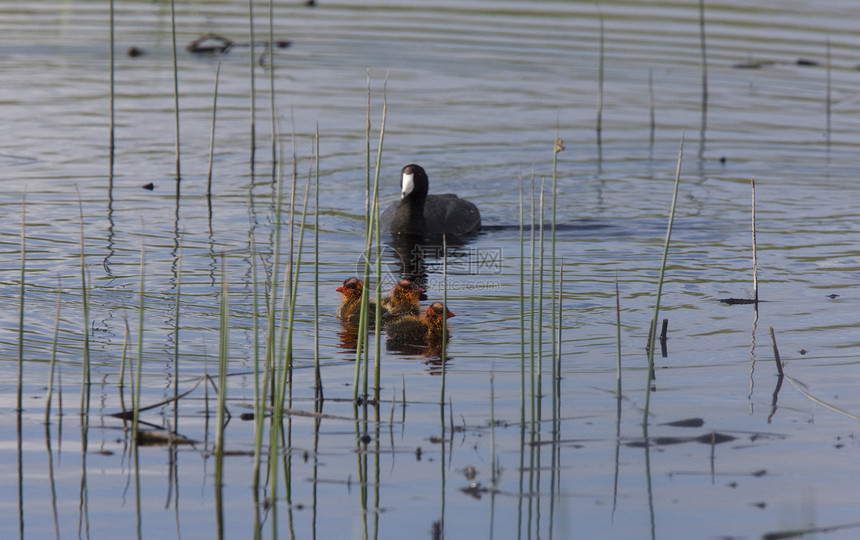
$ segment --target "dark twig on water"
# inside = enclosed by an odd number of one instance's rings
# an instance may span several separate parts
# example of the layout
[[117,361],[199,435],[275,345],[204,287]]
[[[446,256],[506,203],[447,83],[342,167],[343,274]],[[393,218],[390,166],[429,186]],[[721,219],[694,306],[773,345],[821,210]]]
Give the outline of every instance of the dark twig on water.
[[668,356],[667,347],[667,341],[668,319],[664,318],[662,322],[661,334],[660,335],[661,353],[663,358],[666,358]]
[[778,349],[776,342],[775,337],[773,326],[770,326],[769,329],[773,351],[778,373],[781,377],[784,376],[783,368]]
[[[225,53],[229,50],[235,47],[247,47],[256,46],[269,47],[269,41],[236,42],[226,37],[211,32],[202,35],[188,44],[186,48],[188,52],[195,53]],[[292,43],[287,40],[278,40],[274,42],[276,48],[286,48]]]
[[233,47],[234,43],[232,40],[214,33],[206,33],[189,43],[186,48],[187,51],[193,53],[224,53]]
[[758,302],[754,299],[740,298],[725,298],[718,301],[729,305],[742,304],[755,304]]
[[855,420],[860,420],[860,416],[854,414],[839,408],[816,397],[802,387],[804,385],[796,381],[791,377],[784,373],[784,369],[777,346],[773,326],[769,326],[769,331],[771,339],[775,361],[777,366],[778,376],[778,382],[774,394],[772,406],[773,410],[768,418],[768,423],[775,412],[776,402],[776,398],[784,378],[798,391],[803,395],[814,402],[830,410],[846,416]]

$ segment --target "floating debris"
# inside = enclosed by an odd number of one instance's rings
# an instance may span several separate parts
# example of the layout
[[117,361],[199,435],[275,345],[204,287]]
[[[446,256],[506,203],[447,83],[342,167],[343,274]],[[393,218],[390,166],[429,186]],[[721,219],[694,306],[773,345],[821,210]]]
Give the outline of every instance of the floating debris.
[[186,48],[191,53],[225,53],[235,44],[232,40],[214,33],[206,33],[190,43]]
[[720,299],[719,302],[724,303],[729,305],[742,304],[754,304],[758,302],[754,299],[738,298],[726,298],[724,299]]
[[773,61],[758,61],[748,60],[748,61],[735,64],[732,67],[736,69],[761,69],[759,68],[770,66],[776,63]]
[[137,435],[137,444],[140,446],[161,446],[181,444],[193,444],[193,441],[182,436],[173,433],[154,431],[146,431],[140,430]]
[[[194,54],[211,54],[216,53],[225,54],[230,50],[236,47],[250,47],[252,43],[246,42],[236,42],[226,37],[211,32],[202,35],[188,44],[186,48],[187,51]],[[291,45],[291,41],[287,40],[278,40],[273,42],[276,48],[285,48]],[[256,42],[253,44],[269,49],[269,42]]]
[[715,432],[711,432],[697,437],[655,437],[636,440],[626,443],[626,446],[636,448],[677,445],[692,442],[696,442],[711,445],[722,444],[736,440],[736,437]]
[[701,418],[691,418],[687,419],[679,420],[661,424],[662,425],[674,427],[695,428],[702,427],[704,424],[704,420]]
[[481,499],[481,495],[488,492],[489,490],[481,485],[480,482],[473,482],[467,486],[460,489],[462,492],[472,496],[473,498],[477,499]]
[[720,444],[736,440],[736,437],[729,435],[719,433],[715,432],[711,432],[713,433],[706,434],[696,438],[694,440],[701,443],[711,445]]

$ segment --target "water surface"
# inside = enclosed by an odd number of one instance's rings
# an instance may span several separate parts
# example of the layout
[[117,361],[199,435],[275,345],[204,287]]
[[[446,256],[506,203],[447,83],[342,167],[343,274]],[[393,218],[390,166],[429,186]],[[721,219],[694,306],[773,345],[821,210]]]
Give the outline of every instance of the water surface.
[[[326,397],[323,420],[295,416],[290,420],[289,484],[264,518],[263,535],[301,538],[429,536],[437,521],[447,537],[755,537],[770,532],[855,522],[856,420],[819,405],[785,380],[773,405],[777,378],[768,328],[773,326],[786,371],[805,392],[848,412],[860,414],[855,379],[858,249],[856,159],[860,43],[849,3],[792,2],[758,8],[731,1],[708,3],[705,10],[707,89],[703,90],[699,5],[645,2],[469,2],[298,3],[276,6],[273,35],[293,44],[274,53],[275,105],[287,180],[295,147],[301,204],[318,125],[320,136],[319,251],[305,250],[297,303],[293,409],[313,411],[314,304],[312,262],[319,262],[319,346]],[[116,2],[116,158],[109,190],[109,18],[104,1],[18,3],[0,8],[0,107],[7,126],[0,134],[2,278],[3,431],[2,521],[22,537],[216,537],[213,426],[202,386],[182,401],[146,412],[142,419],[197,441],[194,446],[142,447],[135,463],[122,422],[110,416],[123,407],[118,386],[126,320],[136,349],[141,245],[146,253],[143,403],[159,403],[216,371],[220,280],[226,275],[230,287],[229,422],[224,488],[224,537],[253,535],[252,449],[253,424],[238,417],[253,400],[252,238],[262,264],[271,264],[274,230],[269,71],[256,62],[263,48],[234,47],[221,61],[210,210],[206,195],[216,55],[190,55],[183,47],[206,31],[249,42],[248,3],[191,1],[177,5],[181,178],[177,191],[169,4]],[[433,192],[456,192],[479,205],[486,228],[451,260],[448,301],[453,313],[444,407],[441,411],[439,366],[420,357],[382,351],[382,405],[365,413],[351,404],[355,356],[335,317],[338,283],[355,274],[363,249],[368,76],[371,93],[371,146],[376,149],[384,99],[387,105],[380,178],[382,206],[397,199],[399,169],[412,161],[426,167]],[[548,220],[555,133],[565,142],[558,159],[556,259],[563,259],[560,423],[551,445],[551,304],[544,300],[541,417],[534,445],[529,422],[521,431],[521,269],[531,272],[530,230],[520,259],[520,185],[525,187],[525,222],[531,223],[532,176],[537,195],[543,182]],[[647,375],[645,349],[680,140],[685,138],[680,191],[660,312],[669,322],[668,357],[657,359],[647,439],[641,425]],[[15,413],[22,201],[26,198],[27,259],[23,353],[24,405],[19,432]],[[58,349],[63,415],[42,424],[59,280],[63,292]],[[750,180],[757,184],[759,308],[723,305],[720,298],[752,296]],[[90,413],[83,431],[79,414],[83,328],[88,332],[93,365]],[[81,320],[79,196],[91,293],[89,321]],[[621,304],[622,399],[616,398],[616,282]],[[250,77],[254,61],[257,151],[251,168]],[[268,40],[268,3],[254,3],[256,40]],[[604,42],[601,131],[596,130],[602,16]],[[432,260],[428,296],[441,300],[440,260]],[[174,332],[176,287],[181,288],[180,333]],[[698,428],[667,425],[685,417],[704,420]],[[178,349],[181,378],[174,380],[173,357]],[[827,536],[852,538],[850,527]],[[266,272],[256,268],[260,295]],[[493,490],[493,456],[500,472]],[[129,58],[131,45],[146,53]]]

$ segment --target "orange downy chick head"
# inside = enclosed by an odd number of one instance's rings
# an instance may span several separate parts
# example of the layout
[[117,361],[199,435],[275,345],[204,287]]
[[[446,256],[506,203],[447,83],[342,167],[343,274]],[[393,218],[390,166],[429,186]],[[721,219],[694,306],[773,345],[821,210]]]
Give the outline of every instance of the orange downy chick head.
[[425,292],[423,288],[407,279],[403,279],[397,284],[396,284],[392,290],[392,296],[396,297],[415,298],[415,299],[419,298],[421,294]]
[[455,314],[449,310],[446,309],[441,302],[435,302],[429,306],[425,312],[429,319],[441,320],[444,311],[446,314],[445,319],[455,317]]
[[336,288],[336,291],[341,293],[344,297],[351,296],[360,296],[363,289],[363,285],[362,281],[357,278],[354,277],[345,279],[342,285]]

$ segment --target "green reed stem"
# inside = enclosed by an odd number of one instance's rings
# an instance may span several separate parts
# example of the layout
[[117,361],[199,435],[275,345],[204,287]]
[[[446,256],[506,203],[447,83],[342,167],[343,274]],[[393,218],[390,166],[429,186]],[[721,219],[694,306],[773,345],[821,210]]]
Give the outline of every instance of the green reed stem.
[[598,81],[597,106],[596,133],[598,152],[600,155],[602,146],[602,124],[603,102],[604,78],[604,19],[601,11],[599,14],[599,58]]
[[826,141],[828,152],[830,147],[832,130],[831,120],[832,112],[832,104],[831,57],[831,46],[829,32],[826,37],[826,87],[825,106],[826,124],[825,128],[826,136]]
[[[282,286],[283,294],[281,301],[280,316],[279,341],[277,354],[279,358],[284,358],[284,362],[278,364],[278,374],[285,368],[287,354],[285,346],[286,330],[284,323],[287,319],[292,289],[293,239],[294,233],[293,229],[297,180],[297,171],[295,141],[295,131],[293,117],[291,113],[292,147],[291,189],[289,209],[289,218],[287,226],[288,236],[288,251]],[[283,403],[284,397],[283,391],[285,387],[281,387],[274,404]],[[283,156],[281,153],[279,165],[279,174],[283,177]],[[273,268],[273,272],[277,272],[277,268]]]
[[277,162],[277,132],[275,112],[276,111],[275,100],[274,65],[273,57],[274,55],[274,50],[272,46],[274,42],[274,0],[269,0],[269,21],[268,32],[269,36],[268,49],[269,92],[270,96],[271,122],[272,150],[272,163],[274,172],[274,167]]
[[493,489],[495,489],[497,485],[496,468],[497,470],[496,460],[495,437],[495,423],[494,406],[495,402],[494,395],[494,374],[491,370],[489,384],[490,382],[490,428],[491,472],[491,478]]
[[[277,476],[279,439],[281,434],[283,409],[282,386],[276,382],[280,373],[275,354],[281,351],[283,347],[279,347],[276,352],[272,345],[272,355],[269,362],[273,388],[272,393],[272,403],[273,407],[269,432],[269,460],[270,498],[273,503],[277,500]],[[281,208],[283,184],[283,159],[278,162],[278,205],[276,211],[276,241],[275,245],[276,253],[279,247],[280,230],[282,226],[282,212]],[[281,314],[279,321],[285,321],[285,307],[289,290],[284,284],[283,298],[281,300]],[[279,270],[276,264],[271,269],[273,288],[277,280]],[[277,538],[277,520],[273,514],[272,525],[273,538]],[[271,299],[273,304],[271,317],[274,317],[274,305],[276,296],[272,288]],[[283,336],[283,332],[279,331],[279,341]],[[276,330],[272,322],[272,333]],[[290,270],[286,269],[284,274],[288,274]]]
[[[368,319],[368,299],[369,293],[363,291],[362,295],[357,338],[356,345],[356,350],[355,367],[353,385],[353,400],[358,400],[362,362],[362,356],[364,351],[365,337],[367,333]],[[369,261],[365,260],[365,267],[363,283],[367,283],[367,278],[369,275]],[[365,252],[369,254],[369,245]]]
[[[540,183],[539,204],[538,262],[538,296],[537,319],[537,331],[538,335],[537,346],[537,366],[536,373],[537,377],[536,381],[537,397],[540,402],[542,395],[542,367],[544,332],[543,322],[544,300],[544,277],[545,273],[544,266],[545,261],[544,242],[544,198],[545,178],[542,178]],[[555,284],[552,285],[554,290]]]
[[[357,467],[356,465],[360,505],[362,519],[361,538],[365,539],[372,538],[368,533],[368,528],[367,517],[368,513],[367,504],[367,452],[363,451],[361,440],[365,433],[366,423],[362,425],[357,418],[354,423],[355,437],[355,453],[357,461]],[[355,405],[353,410],[357,413]],[[367,410],[365,406],[364,411]]]
[[620,298],[617,275],[616,273],[615,286],[616,308],[616,341],[617,345],[616,366],[616,373],[619,398],[621,394],[621,331]]
[[649,68],[648,88],[649,106],[649,149],[653,151],[655,133],[656,131],[655,108],[654,100],[653,77],[653,72],[651,68]]
[[212,116],[211,123],[210,140],[207,185],[207,197],[211,202],[213,168],[214,160],[214,153],[216,126],[218,90],[221,64],[223,58],[223,54],[221,54],[218,61],[215,78],[213,94]]
[[[700,37],[700,48],[702,67],[701,65],[702,75],[702,103],[707,104],[708,91],[707,58],[705,24],[705,11],[704,0],[699,0],[699,15]],[[706,109],[707,108],[703,107],[703,116]],[[704,117],[703,119],[703,126],[704,124]]]
[[115,55],[115,20],[114,0],[109,0],[109,39],[110,43],[109,56],[109,180],[109,199],[112,199],[115,155]]
[[275,347],[276,331],[276,314],[278,283],[278,276],[280,260],[280,241],[282,225],[283,181],[283,171],[279,166],[277,178],[277,188],[275,206],[275,217],[272,263],[270,275],[268,308],[267,315],[267,333],[266,352],[264,366],[264,387],[268,386],[267,381],[274,381],[276,351]]
[[[379,207],[378,194],[374,192],[374,198],[373,211],[375,223],[374,228],[375,232],[376,260],[375,272],[376,278],[375,286],[377,302],[374,315],[375,319],[375,338],[374,385],[374,401],[378,402],[380,398],[381,384],[381,346],[382,340],[381,336],[382,324],[382,297],[381,290],[382,282],[381,259],[381,246],[379,216]],[[377,178],[379,174],[379,170],[377,167]]]
[[[292,280],[292,290],[290,294],[290,298],[289,317],[287,329],[287,339],[285,355],[285,368],[282,374],[282,386],[286,383],[289,374],[289,391],[290,399],[292,396],[292,366],[293,368],[292,345],[293,329],[295,317],[295,311],[301,263],[301,256],[303,249],[303,240],[305,228],[312,171],[309,171],[306,186],[302,211],[302,218],[299,227],[299,237],[296,256],[296,262],[294,268],[294,276]],[[285,393],[281,392],[281,406],[283,407]]]
[[[261,452],[262,448],[263,419],[264,413],[264,397],[265,389],[261,387],[259,346],[258,342],[259,328],[258,316],[259,310],[258,286],[257,281],[256,244],[254,235],[251,231],[251,274],[252,292],[254,355],[254,403],[255,427],[253,470],[253,478],[252,483],[255,494],[259,488]],[[255,538],[259,537],[259,530],[255,526]]]
[[[363,277],[363,285],[367,284],[369,272],[370,239],[372,235],[371,204],[371,177],[370,173],[371,153],[370,142],[371,118],[371,101],[370,70],[366,70],[367,86],[366,120],[365,141],[365,170],[366,174],[365,189],[365,243]],[[358,396],[360,379],[362,354],[366,352],[363,347],[367,329],[367,308],[369,301],[368,295],[363,293],[360,306],[353,388],[353,400],[357,400]]]
[[[371,186],[370,165],[371,159],[370,136],[371,125],[370,121],[371,105],[370,73],[368,68],[367,73],[367,104],[365,141],[366,139],[366,171],[365,194],[366,199],[365,210],[365,243],[363,277],[362,284],[366,287],[368,283],[369,273],[369,261],[373,222],[371,218]],[[361,300],[356,350],[355,368],[353,386],[353,400],[358,400],[361,369],[362,356],[365,352],[364,347],[368,324],[367,313],[369,302],[369,294],[363,291]]]
[[56,355],[58,343],[59,326],[60,322],[61,294],[62,292],[60,279],[58,276],[58,286],[56,306],[55,324],[54,328],[49,366],[49,380],[46,398],[45,423],[46,425],[50,423],[50,412],[52,404],[53,389],[56,361]]
[[[552,383],[552,404],[553,432],[557,433],[559,425],[560,408],[559,410],[560,398],[561,363],[562,353],[562,332],[563,328],[562,313],[562,301],[564,289],[564,259],[562,258],[559,271],[558,292],[559,290],[558,307],[558,320],[554,319],[556,315],[553,309],[553,323],[558,325],[557,330],[557,356],[555,356],[556,349],[553,350],[554,354],[552,364],[552,370],[553,374]],[[553,292],[556,287],[553,286]],[[553,341],[556,341],[555,336]]]
[[[289,210],[288,231],[288,252],[287,263],[284,270],[284,278],[283,289],[284,293],[281,311],[281,344],[278,351],[282,356],[280,385],[279,390],[279,398],[275,403],[280,403],[282,408],[285,401],[288,381],[290,390],[292,389],[291,372],[292,352],[291,348],[292,332],[292,320],[295,297],[293,286],[294,282],[294,228],[296,201],[297,177],[297,163],[296,140],[294,118],[291,111],[291,140],[292,148],[291,193]],[[285,327],[283,321],[288,321]]]
[[315,132],[315,180],[314,243],[314,358],[315,392],[317,400],[323,400],[323,390],[321,378],[320,364],[319,335],[319,218],[319,188],[320,166],[319,124],[317,122]]
[[366,152],[365,161],[366,176],[365,195],[365,233],[370,235],[371,219],[371,140],[370,136],[371,132],[371,86],[370,71],[368,68],[366,72],[367,84],[366,122],[365,141]]
[[751,177],[751,209],[752,249],[753,281],[754,300],[756,308],[757,310],[759,295],[758,286],[757,263],[757,251],[756,228],[756,208],[755,185],[755,178]]
[[133,396],[133,414],[132,437],[136,444],[138,433],[138,428],[140,405],[140,395],[142,383],[142,369],[144,326],[145,268],[145,245],[142,241],[141,246],[140,279],[139,290],[139,307],[137,361],[135,380],[135,386]]
[[388,72],[383,83],[383,106],[381,126],[378,145],[373,192],[373,211],[376,251],[376,289],[375,336],[374,392],[374,398],[378,403],[381,387],[381,328],[382,324],[381,317],[381,289],[382,283],[381,260],[381,241],[379,220],[380,216],[379,205],[379,181],[381,169],[381,160],[387,109],[387,90]]
[[85,256],[85,247],[84,222],[82,204],[80,193],[76,184],[76,189],[78,200],[80,224],[80,256],[81,278],[82,301],[83,315],[83,335],[84,341],[82,361],[81,414],[83,415],[88,414],[89,409],[90,387],[91,380],[89,350],[89,291],[87,281],[87,276]]
[[448,311],[447,304],[447,239],[446,234],[442,234],[442,287],[443,299],[442,316],[442,333],[441,356],[441,390],[440,403],[444,409],[446,390],[447,354],[447,342],[448,338],[447,323],[447,315]]
[[536,416],[535,354],[535,249],[535,178],[533,169],[531,179],[531,215],[530,238],[530,337],[530,363],[529,367],[530,375],[530,396],[531,418],[531,432],[534,433]]
[[179,184],[181,176],[180,171],[180,133],[179,102],[179,94],[178,71],[176,33],[175,10],[175,0],[170,0],[171,31],[172,47],[173,76],[174,88],[174,117],[175,139],[175,159],[177,190],[177,199],[179,195]]
[[[371,105],[370,73],[368,68],[367,73],[367,103],[365,141],[366,139],[366,171],[365,194],[366,199],[365,210],[365,244],[362,286],[367,286],[369,275],[369,268],[370,244],[372,235],[371,202],[370,163],[371,159],[370,136],[371,125],[370,121]],[[369,294],[363,291],[360,306],[359,322],[356,346],[356,353],[353,386],[353,401],[358,399],[361,370],[361,364],[367,326],[367,308],[369,301]]]
[[[360,320],[356,351],[356,364],[353,399],[357,401],[358,397],[361,358],[368,327],[368,318],[369,292],[363,292],[362,296]],[[381,156],[384,138],[387,109],[387,98],[384,98],[380,131],[377,151],[376,170],[372,199],[370,193],[367,194],[368,200],[372,200],[374,206],[378,206],[378,194],[381,165]],[[371,251],[371,242],[373,238],[374,224],[379,220],[371,220],[372,214],[367,217],[366,223],[365,254],[363,282],[367,286],[370,272],[370,263],[369,258]],[[367,127],[368,131],[367,137],[369,138],[370,125],[368,121]],[[369,379],[369,375],[365,369],[365,380]],[[368,177],[367,186],[370,186],[368,165]],[[385,84],[387,85],[388,74],[386,74]],[[377,308],[380,318],[382,312]],[[369,158],[369,144],[368,146],[368,162]],[[367,397],[367,391],[365,390],[365,398]],[[365,381],[365,389],[367,385]]]
[[[294,248],[296,195],[298,182],[297,139],[295,129],[294,110],[291,106],[290,112],[291,134],[291,155],[292,159],[291,174],[291,192],[288,231],[289,240],[288,241],[288,264],[292,265],[294,252]],[[291,272],[287,272],[288,281],[285,285],[285,293],[292,292],[292,286],[293,274],[291,266],[290,267]]]
[[520,363],[521,387],[521,425],[525,425],[525,398],[526,392],[525,361],[526,357],[525,350],[525,282],[524,215],[523,184],[521,177],[519,180],[519,233],[520,255],[520,325],[521,348]]
[[[224,255],[221,257],[221,291],[219,325],[219,356],[218,379],[218,390],[216,414],[216,438],[215,447],[217,462],[223,457],[224,428],[227,387],[226,381],[227,377],[228,338],[229,334],[228,314],[229,298],[228,280]],[[216,473],[216,486],[221,486],[221,479]]]
[[[557,205],[557,182],[558,178],[557,169],[559,152],[564,150],[563,142],[559,137],[559,127],[557,126],[555,145],[553,155],[552,186],[551,229],[551,257],[550,262],[552,270],[551,281],[552,285],[551,290],[551,320],[559,325],[559,337],[561,333],[561,289],[562,285],[559,281],[559,297],[558,318],[556,310],[556,296],[555,291],[556,277],[555,273],[556,261],[556,227]],[[556,359],[556,350],[557,346],[555,338],[555,333],[553,333],[552,346],[552,357]],[[555,370],[553,372],[553,381],[557,380],[561,373]],[[561,356],[559,351],[559,365]],[[558,348],[560,349],[561,345],[559,341]]]
[[25,295],[26,246],[26,191],[22,199],[22,211],[20,241],[21,255],[19,293],[18,342],[17,350],[18,354],[17,387],[17,411],[22,411],[23,373],[24,317]]
[[217,400],[216,413],[216,434],[214,451],[215,457],[214,485],[215,491],[216,523],[216,534],[217,538],[223,538],[223,517],[222,504],[223,482],[224,438],[227,385],[227,359],[229,326],[228,325],[228,281],[224,254],[221,258],[221,288],[219,330],[219,354]]
[[254,0],[248,0],[249,20],[249,59],[250,68],[249,72],[250,90],[250,159],[252,184],[253,189],[253,180],[255,165],[255,128],[256,106],[255,75],[255,37],[253,8]]
[[179,415],[178,411],[179,407],[179,383],[179,354],[180,332],[180,316],[181,294],[182,266],[182,243],[180,238],[177,253],[177,263],[176,286],[174,305],[174,326],[173,330],[174,340],[173,363],[174,399],[174,422],[173,429],[179,431]]
[[648,367],[646,392],[646,396],[644,408],[643,425],[647,426],[650,399],[651,377],[654,367],[654,353],[657,336],[657,325],[662,289],[667,261],[669,245],[677,200],[678,189],[680,180],[680,173],[683,153],[684,137],[683,132],[682,134],[677,162],[673,194],[670,212],[665,239],[661,265],[658,281],[654,314],[651,322],[650,339],[648,346]]
[[[281,309],[282,313],[281,320],[285,320],[284,307],[286,303],[286,295],[289,294],[289,318],[286,330],[286,345],[284,349],[284,364],[282,365],[280,381],[275,386],[274,410],[272,416],[272,426],[270,430],[270,464],[271,494],[272,500],[276,501],[277,489],[277,467],[278,443],[281,439],[283,411],[288,389],[292,400],[292,340],[296,301],[304,233],[312,171],[309,171],[300,226],[298,251],[296,257],[295,270],[292,269],[292,227],[295,211],[296,169],[295,136],[293,134],[293,181],[290,210],[290,259],[285,269],[284,302]],[[276,519],[273,518],[273,534],[277,532]],[[288,465],[285,461],[285,472],[289,480]],[[290,485],[288,482],[288,501]]]
[[[124,397],[124,382],[127,358],[129,338],[130,338],[130,330],[127,317],[126,315],[123,316],[124,328],[124,336],[121,357],[120,376],[118,385],[119,387],[120,399],[120,403],[123,413],[126,413]],[[129,376],[132,388],[132,392],[134,392],[134,379],[131,373]],[[131,366],[129,361],[129,371],[131,372]]]

